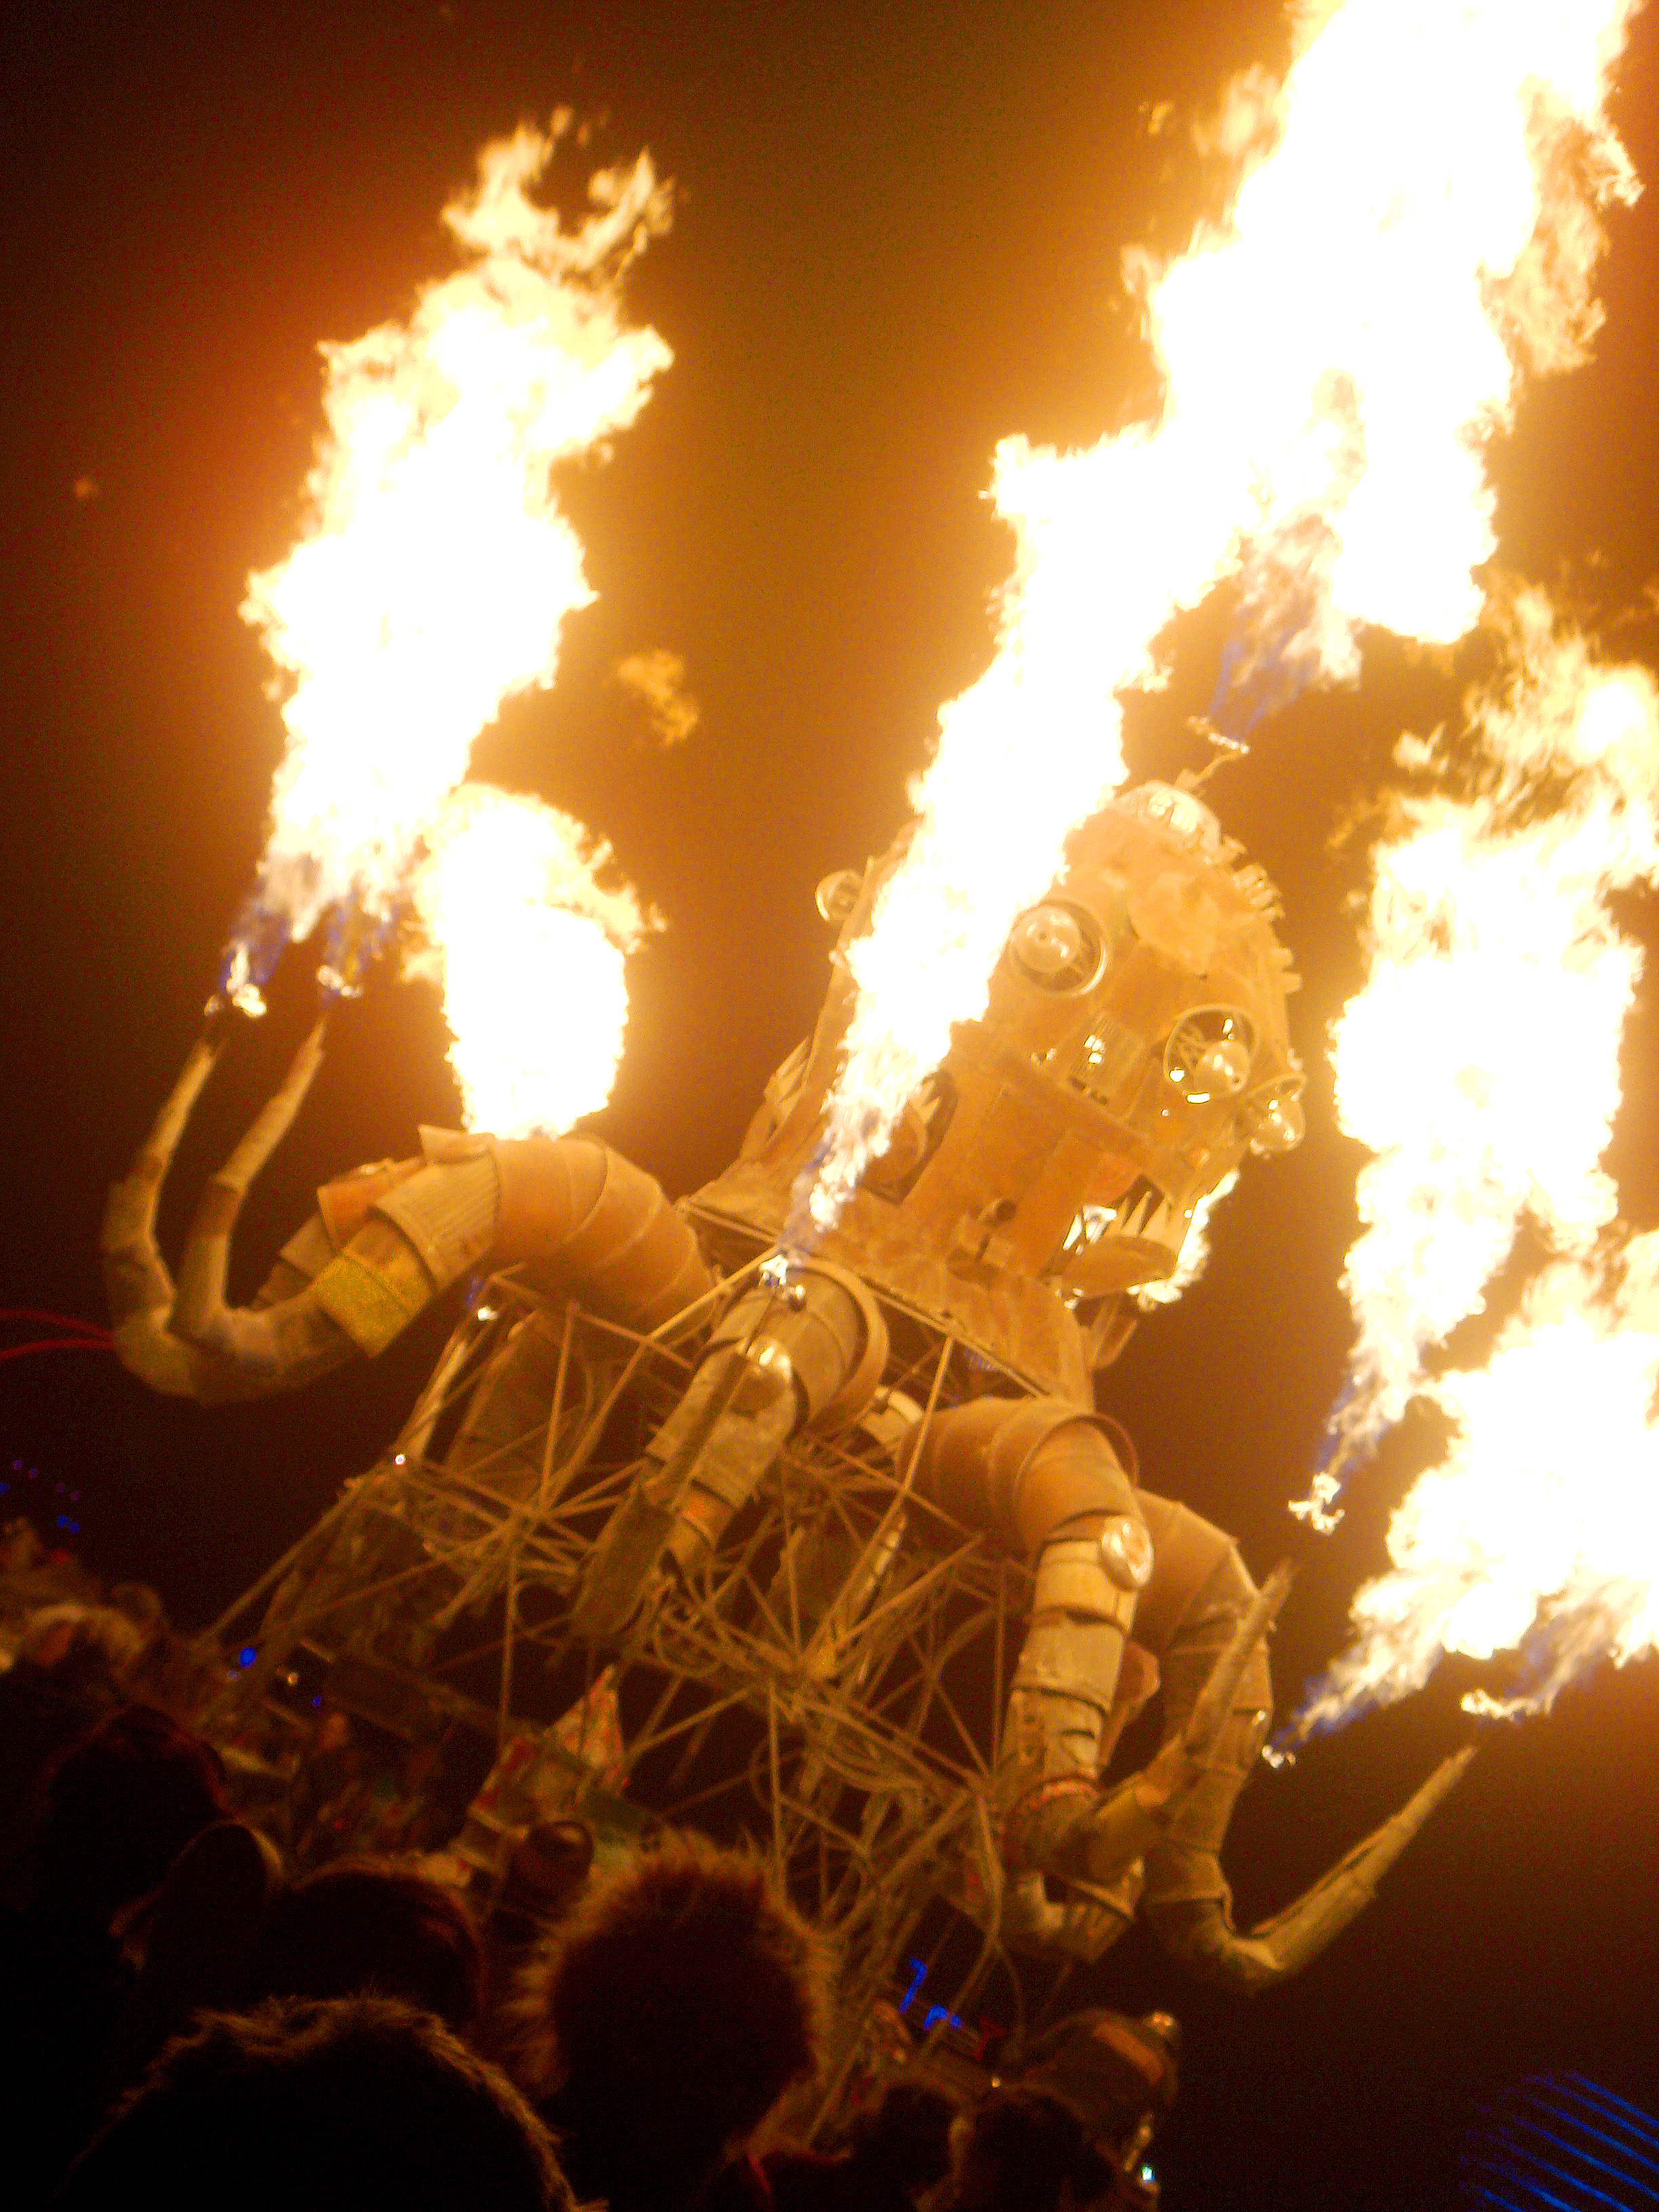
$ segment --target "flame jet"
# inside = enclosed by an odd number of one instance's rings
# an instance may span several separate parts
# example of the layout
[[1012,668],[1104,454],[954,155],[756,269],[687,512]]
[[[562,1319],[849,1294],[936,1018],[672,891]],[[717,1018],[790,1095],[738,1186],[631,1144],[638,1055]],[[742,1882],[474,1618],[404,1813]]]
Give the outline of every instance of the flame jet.
[[572,817],[527,798],[469,782],[450,795],[425,836],[410,878],[410,898],[425,948],[405,957],[404,973],[428,975],[441,987],[452,1041],[449,1057],[460,1086],[465,1124],[512,1137],[560,1133],[607,1103],[622,1054],[628,1007],[624,960],[654,925],[627,884],[605,882],[611,852]]
[[1659,1428],[1652,1410],[1659,1384],[1659,1238],[1649,1234],[1589,1261],[1557,1261],[1534,1278],[1481,1370],[1448,1371],[1422,1385],[1423,1396],[1447,1417],[1452,1434],[1443,1458],[1416,1480],[1389,1528],[1389,1571],[1359,1590],[1352,1610],[1354,1639],[1305,1697],[1294,1727],[1302,1738],[1421,1687],[1449,1651],[1481,1659],[1517,1654],[1509,1692],[1471,1692],[1463,1701],[1472,1713],[1505,1719],[1547,1710],[1561,1690],[1603,1662],[1620,1665],[1659,1649]]
[[[1473,1311],[1528,1219],[1558,1252],[1583,1255],[1617,1212],[1617,1192],[1600,1164],[1620,1098],[1620,1042],[1643,959],[1611,912],[1612,895],[1659,881],[1659,690],[1644,668],[1598,665],[1584,640],[1559,629],[1542,593],[1523,592],[1498,629],[1505,676],[1468,701],[1465,730],[1456,741],[1404,739],[1398,755],[1414,787],[1394,798],[1391,831],[1375,847],[1365,935],[1370,973],[1333,1031],[1337,1108],[1342,1127],[1373,1152],[1358,1185],[1364,1233],[1349,1255],[1345,1284],[1359,1331],[1342,1432],[1359,1448],[1399,1417],[1423,1379],[1425,1358]],[[1540,1081],[1536,1048],[1542,1034],[1552,1038],[1552,1077]]]
[[[1643,960],[1612,910],[1614,894],[1659,884],[1659,687],[1644,668],[1600,665],[1583,638],[1558,623],[1540,593],[1522,592],[1506,614],[1503,679],[1470,697],[1467,726],[1456,741],[1404,739],[1399,755],[1418,787],[1395,799],[1392,832],[1373,852],[1367,981],[1336,1024],[1334,1056],[1341,1125],[1373,1151],[1358,1188],[1363,1227],[1344,1279],[1358,1328],[1350,1380],[1321,1498],[1297,1509],[1327,1521],[1338,1479],[1419,1396],[1451,1422],[1447,1456],[1419,1477],[1389,1527],[1390,1571],[1362,1589],[1352,1608],[1356,1640],[1305,1699],[1295,1728],[1303,1735],[1422,1686],[1443,1653],[1520,1652],[1520,1686],[1504,1700],[1476,1695],[1476,1710],[1537,1711],[1601,1656],[1623,1662],[1659,1642],[1656,1464],[1653,1243],[1617,1231],[1618,1192],[1601,1164],[1620,1098],[1620,1043]],[[1526,1222],[1554,1256],[1528,1286],[1484,1369],[1431,1374],[1431,1356],[1484,1300]]]
[[[572,230],[528,197],[570,119],[561,114],[546,134],[527,127],[482,153],[477,186],[443,211],[467,265],[422,290],[406,324],[386,324],[349,344],[325,346],[326,433],[307,484],[312,513],[305,534],[282,563],[251,578],[243,615],[258,628],[287,689],[281,709],[287,735],[258,883],[227,952],[222,994],[251,1012],[283,945],[327,922],[324,988],[352,989],[397,915],[413,910],[426,938],[425,971],[442,984],[465,1096],[504,1132],[563,1127],[609,1096],[626,1008],[620,966],[645,926],[631,895],[604,887],[597,872],[609,857],[578,825],[534,802],[461,786],[473,741],[508,696],[554,682],[564,620],[592,599],[579,543],[554,494],[550,472],[633,422],[672,355],[655,332],[623,323],[619,284],[629,263],[668,221],[669,197],[647,156],[591,180],[592,212]],[[481,977],[479,930],[520,978],[559,998],[567,1065],[556,1072],[529,1057]]]
[[1057,873],[1066,835],[1123,781],[1119,694],[1157,680],[1156,641],[1172,617],[1230,579],[1240,585],[1243,672],[1270,658],[1279,695],[1309,679],[1352,680],[1364,624],[1443,643],[1463,635],[1481,606],[1474,574],[1495,544],[1480,448],[1512,416],[1521,363],[1558,370],[1581,358],[1597,316],[1589,282],[1602,242],[1596,210],[1637,188],[1603,105],[1631,10],[1629,0],[1349,0],[1307,13],[1308,35],[1280,89],[1251,74],[1237,87],[1217,140],[1247,150],[1229,219],[1162,271],[1142,265],[1146,335],[1164,378],[1159,419],[1066,455],[1009,440],[997,452],[994,499],[1017,539],[994,660],[974,687],[942,709],[938,750],[918,788],[922,819],[848,963],[860,990],[822,1157],[803,1179],[791,1237],[803,1249],[836,1219],[869,1160],[892,1141],[908,1099],[948,1051],[951,1024],[979,1014],[1011,924]]

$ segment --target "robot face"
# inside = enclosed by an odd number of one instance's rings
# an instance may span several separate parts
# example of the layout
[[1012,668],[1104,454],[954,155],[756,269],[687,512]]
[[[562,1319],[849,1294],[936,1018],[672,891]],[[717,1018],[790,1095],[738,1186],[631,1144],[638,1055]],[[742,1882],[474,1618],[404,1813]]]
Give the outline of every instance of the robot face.
[[[1078,1202],[1048,1270],[1070,1293],[1103,1296],[1171,1273],[1198,1204],[1236,1165],[1244,1152],[1291,1150],[1301,1137],[1300,1069],[1289,1047],[1284,1000],[1296,981],[1271,927],[1277,896],[1261,870],[1243,866],[1212,811],[1188,792],[1153,784],[1127,793],[1079,830],[1068,851],[1066,871],[1048,899],[1015,924],[987,1018],[1020,1037],[1048,1079],[1077,1139],[1085,1133],[1079,1108],[1093,1109],[1097,1155],[1079,1177]],[[1058,939],[1079,948],[1071,963],[1040,959]]]
[[[1301,1070],[1288,1044],[1285,1000],[1297,982],[1272,927],[1277,894],[1192,793],[1155,783],[1123,793],[1073,834],[1063,872],[1042,899],[1015,920],[979,1019],[957,1024],[948,1055],[914,1094],[885,1154],[872,1163],[835,1239],[838,1256],[860,1268],[908,1254],[992,1291],[1017,1277],[1071,1300],[1103,1298],[1170,1275],[1199,1204],[1250,1151],[1287,1152],[1301,1137]],[[853,1006],[853,986],[841,968],[814,1040],[778,1071],[745,1146],[739,1182],[721,1187],[756,1220],[770,1220],[817,1146]],[[842,925],[843,944],[860,935],[898,852],[858,878],[846,873],[820,886],[820,910]]]
[[950,1055],[918,1095],[888,1158],[872,1167],[867,1187],[937,1231],[946,1211],[957,1252],[981,1238],[984,1258],[1052,1281],[1067,1295],[1102,1297],[1172,1273],[1197,1206],[1250,1150],[1265,1154],[1291,1150],[1302,1136],[1301,1072],[1288,1042],[1284,1000],[1297,981],[1271,927],[1277,896],[1261,870],[1242,866],[1211,811],[1187,792],[1152,784],[1126,793],[1073,834],[1063,876],[1012,927],[981,1020],[958,1025]]

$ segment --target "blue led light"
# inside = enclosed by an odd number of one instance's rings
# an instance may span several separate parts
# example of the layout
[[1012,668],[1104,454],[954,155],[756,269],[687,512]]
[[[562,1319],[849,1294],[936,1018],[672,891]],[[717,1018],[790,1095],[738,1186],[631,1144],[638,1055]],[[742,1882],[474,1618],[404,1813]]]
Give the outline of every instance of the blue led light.
[[1631,2212],[1637,2205],[1659,2205],[1659,2128],[1650,2116],[1577,2073],[1561,2072],[1533,2076],[1511,2088],[1475,2122],[1466,2139],[1461,2163],[1465,2202],[1498,2212]]

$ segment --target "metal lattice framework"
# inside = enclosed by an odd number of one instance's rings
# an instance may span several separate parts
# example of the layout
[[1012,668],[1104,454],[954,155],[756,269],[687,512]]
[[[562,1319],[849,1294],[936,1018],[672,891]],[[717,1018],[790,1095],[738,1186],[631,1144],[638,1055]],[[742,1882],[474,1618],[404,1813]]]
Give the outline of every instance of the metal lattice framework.
[[252,1664],[226,1697],[221,1729],[253,1741],[255,1715],[273,1716],[294,1759],[314,1704],[343,1705],[405,1736],[470,1734],[475,1762],[551,1759],[568,1808],[612,1820],[691,1824],[727,1839],[745,1836],[769,1856],[777,1877],[839,1947],[842,2018],[853,2023],[902,1981],[921,1917],[945,1899],[977,1926],[977,1942],[963,1944],[942,2012],[965,2007],[999,1955],[1002,1878],[989,1802],[1009,1667],[1030,1595],[1027,1572],[912,1492],[890,1446],[896,1434],[983,1385],[986,1363],[919,1315],[884,1301],[893,1350],[880,1393],[860,1427],[836,1437],[799,1431],[696,1579],[668,1584],[605,1650],[581,1643],[570,1627],[570,1604],[594,1540],[635,1482],[643,1448],[682,1395],[714,1323],[766,1256],[748,1243],[716,1292],[647,1335],[544,1292],[523,1267],[489,1279],[391,1450],[219,1624],[225,1630],[267,1600]]

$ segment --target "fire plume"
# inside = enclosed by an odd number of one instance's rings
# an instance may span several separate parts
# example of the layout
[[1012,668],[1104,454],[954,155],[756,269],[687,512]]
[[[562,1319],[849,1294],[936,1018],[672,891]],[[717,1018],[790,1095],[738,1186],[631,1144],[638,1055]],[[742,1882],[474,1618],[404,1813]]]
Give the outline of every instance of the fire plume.
[[413,903],[432,957],[410,963],[417,972],[436,970],[453,1040],[449,1055],[461,1089],[467,1125],[510,1137],[560,1132],[606,1103],[620,1058],[627,1014],[624,958],[652,926],[626,885],[606,889],[599,878],[611,856],[574,819],[535,800],[468,784],[453,794],[426,836],[426,852],[412,878]]
[[1363,1587],[1352,1606],[1353,1641],[1304,1700],[1294,1732],[1304,1737],[1421,1686],[1449,1651],[1480,1658],[1518,1652],[1519,1676],[1505,1696],[1472,1692],[1463,1703],[1474,1713],[1504,1717],[1547,1709],[1561,1688],[1599,1662],[1621,1663],[1659,1648],[1659,1429],[1653,1407],[1659,1380],[1659,1235],[1636,1238],[1601,1263],[1559,1261],[1538,1276],[1483,1369],[1444,1374],[1422,1389],[1450,1424],[1450,1441],[1441,1463],[1419,1478],[1394,1516],[1389,1537],[1392,1571]]
[[870,1158],[884,1150],[908,1097],[946,1050],[952,1022],[976,1016],[1011,924],[1060,872],[1065,834],[1123,781],[1120,694],[1158,681],[1157,640],[1173,615],[1228,580],[1237,585],[1241,622],[1223,726],[1313,679],[1352,679],[1365,623],[1437,641],[1462,636],[1481,605],[1474,574],[1495,543],[1482,447],[1510,418],[1522,363],[1552,369],[1579,358],[1595,320],[1589,278],[1602,242],[1596,210],[1636,186],[1602,109],[1608,72],[1621,47],[1631,0],[1348,0],[1310,15],[1304,46],[1277,91],[1254,73],[1235,87],[1215,138],[1243,162],[1230,216],[1164,269],[1138,263],[1146,331],[1164,380],[1159,418],[1071,454],[1007,440],[996,454],[994,501],[1015,534],[1015,568],[1000,601],[997,653],[979,682],[942,710],[936,754],[915,790],[919,828],[848,963],[860,991],[820,1165],[800,1194],[802,1238],[833,1223]]
[[1581,639],[1556,640],[1541,594],[1519,602],[1512,641],[1522,666],[1500,693],[1475,699],[1461,741],[1405,742],[1401,760],[1442,787],[1397,802],[1398,830],[1374,851],[1367,933],[1370,974],[1333,1032],[1339,1120],[1375,1156],[1359,1175],[1358,1206],[1366,1230],[1350,1254],[1345,1284],[1359,1328],[1346,1430],[1364,1437],[1397,1419],[1421,1379],[1424,1354],[1480,1306],[1486,1283],[1508,1257],[1522,1219],[1529,1217],[1559,1251],[1583,1253],[1616,1212],[1617,1193],[1599,1164],[1620,1098],[1619,1043],[1642,960],[1608,912],[1607,893],[1654,878],[1659,716],[1652,679],[1640,668],[1597,669]]
[[[523,1065],[485,1073],[479,1044],[459,1036],[482,1002],[478,959],[458,907],[462,850],[550,820],[562,823],[556,865],[567,901],[542,915],[504,888],[487,904],[501,927],[516,915],[529,933],[521,945],[498,935],[492,955],[506,976],[544,960],[555,934],[586,931],[586,956],[558,1018],[568,1026],[602,1004],[592,1065],[613,1056],[619,1013],[595,978],[624,939],[599,938],[572,913],[604,908],[597,885],[574,896],[585,834],[560,817],[483,808],[476,795],[456,814],[443,810],[465,775],[472,742],[508,696],[554,681],[564,618],[591,599],[579,541],[556,501],[550,472],[634,421],[671,354],[656,333],[623,323],[618,283],[627,264],[667,221],[668,200],[647,157],[592,179],[590,213],[571,230],[529,197],[569,118],[559,116],[548,133],[527,128],[483,151],[476,187],[443,211],[466,265],[422,290],[407,323],[385,325],[349,344],[325,346],[326,431],[307,485],[312,515],[302,538],[282,564],[251,577],[243,615],[259,629],[285,687],[286,752],[276,775],[258,886],[230,948],[226,992],[250,1001],[285,939],[307,937],[320,921],[370,944],[405,894],[422,842],[432,848],[424,897],[441,916],[459,1065],[471,1104],[509,1098],[517,1118],[550,1122],[564,1108],[526,1100]],[[602,1103],[585,1077],[568,1094]]]
[[[1352,1460],[1419,1396],[1450,1424],[1444,1459],[1415,1481],[1389,1531],[1392,1571],[1360,1591],[1352,1612],[1356,1638],[1306,1700],[1295,1728],[1302,1735],[1421,1685],[1442,1654],[1520,1650],[1522,1683],[1507,1700],[1476,1696],[1475,1710],[1532,1710],[1596,1657],[1626,1658],[1659,1641],[1659,1237],[1620,1238],[1617,1191],[1601,1164],[1620,1099],[1620,1036],[1643,961],[1609,908],[1611,893],[1659,883],[1659,689],[1644,669],[1597,666],[1583,639],[1559,631],[1541,594],[1523,595],[1512,611],[1506,642],[1513,668],[1501,687],[1476,698],[1460,740],[1404,741],[1401,764],[1449,787],[1398,801],[1396,830],[1374,853],[1368,979],[1334,1033],[1338,1107],[1344,1127],[1373,1151],[1358,1192],[1364,1227],[1345,1277],[1358,1328],[1350,1391],[1339,1422],[1338,1462]],[[1484,1299],[1526,1221],[1557,1256],[1534,1277],[1484,1367],[1431,1374],[1430,1355]]]

